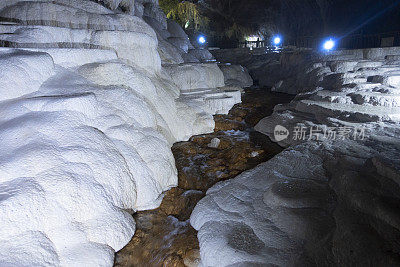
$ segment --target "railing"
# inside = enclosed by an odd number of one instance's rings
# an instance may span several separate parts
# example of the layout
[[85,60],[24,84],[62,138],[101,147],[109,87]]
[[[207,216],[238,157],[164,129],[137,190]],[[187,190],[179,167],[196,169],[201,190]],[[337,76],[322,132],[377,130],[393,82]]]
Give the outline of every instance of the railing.
[[[338,39],[337,44],[337,48],[350,49],[374,48],[379,47],[400,46],[400,31],[396,32],[392,32],[375,34],[355,34],[343,37]],[[308,36],[310,37],[301,37],[294,40],[288,42],[287,45],[293,45],[297,47],[316,48],[322,45],[323,41],[327,38],[319,38]]]
[[[370,48],[381,47],[400,46],[400,31],[395,31],[397,32],[393,32],[374,34],[355,34],[347,36],[340,38],[337,42],[337,48],[348,49],[355,49]],[[323,42],[326,38],[311,36],[305,36],[294,39],[289,40],[285,40],[284,45],[290,45],[298,47],[309,48],[319,48]],[[236,45],[232,44],[227,45],[222,43],[221,48],[231,48],[235,47],[242,48],[246,47],[251,48],[259,48],[271,46],[270,41],[261,40],[259,41],[251,41],[237,42]]]
[[264,40],[259,40],[261,41],[251,41],[239,42],[239,43],[238,47],[241,48],[247,47],[250,48],[259,48],[268,46],[271,45]]

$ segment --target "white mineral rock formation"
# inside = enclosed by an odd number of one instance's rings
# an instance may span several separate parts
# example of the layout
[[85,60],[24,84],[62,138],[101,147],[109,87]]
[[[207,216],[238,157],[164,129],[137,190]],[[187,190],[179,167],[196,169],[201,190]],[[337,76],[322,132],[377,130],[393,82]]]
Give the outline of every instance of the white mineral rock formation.
[[[398,256],[400,232],[399,205],[400,197],[400,110],[398,77],[400,70],[399,48],[336,52],[319,59],[301,54],[283,55],[281,63],[295,75],[282,80],[281,87],[284,92],[299,93],[290,104],[276,106],[273,115],[260,121],[256,129],[275,140],[276,129],[288,129],[290,134],[278,143],[289,147],[269,161],[233,179],[216,184],[196,206],[191,217],[191,223],[198,232],[201,258],[204,266],[264,266],[268,265],[287,266],[321,266],[358,265],[395,266],[400,264]],[[298,62],[312,67],[301,73]],[[365,135],[355,134],[354,129],[363,129]],[[295,129],[306,129],[304,138]],[[327,138],[326,129],[336,133]]]
[[218,148],[218,147],[220,144],[220,139],[218,138],[213,138],[209,144],[207,146],[211,148]]
[[[240,100],[240,91],[225,87],[222,73],[215,63],[185,65],[182,56],[185,52],[168,42],[168,38],[177,34],[176,26],[173,32],[168,32],[166,19],[156,1],[115,0],[111,1],[65,0],[22,1],[9,0],[0,2],[0,78],[0,212],[0,266],[109,266],[113,264],[114,252],[121,249],[131,238],[135,230],[135,223],[129,212],[158,207],[164,192],[178,183],[174,159],[170,149],[173,142],[184,140],[193,135],[212,131],[214,127],[213,114],[227,111]],[[202,80],[198,82],[191,81],[196,73],[202,73]],[[171,69],[176,76],[171,78]],[[161,64],[171,64],[163,68]]]
[[242,88],[249,87],[253,85],[253,81],[251,77],[246,69],[240,65],[222,64],[219,65],[219,66],[224,75],[225,80],[225,84],[231,86],[236,86]]

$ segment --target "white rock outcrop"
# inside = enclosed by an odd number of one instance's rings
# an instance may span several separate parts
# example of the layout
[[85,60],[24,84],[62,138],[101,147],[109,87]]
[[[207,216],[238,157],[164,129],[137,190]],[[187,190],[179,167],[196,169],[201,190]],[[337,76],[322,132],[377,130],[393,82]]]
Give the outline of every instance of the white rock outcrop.
[[397,209],[391,205],[399,200],[398,193],[399,153],[389,146],[382,146],[386,151],[374,150],[348,143],[341,149],[334,148],[327,144],[313,144],[294,145],[269,161],[228,181],[219,183],[207,191],[207,196],[198,203],[191,217],[191,223],[198,231],[201,259],[204,266],[259,265],[295,266],[304,265],[337,265],[341,263],[352,265],[362,264],[393,265],[398,264],[398,258],[390,251],[396,249],[399,230]]
[[219,64],[219,66],[224,75],[224,80],[226,85],[232,86],[236,86],[242,88],[249,87],[253,85],[253,81],[247,70],[242,66],[241,65],[223,64]]
[[49,78],[54,73],[54,63],[52,57],[45,53],[36,53],[27,51],[0,50],[0,59],[2,63],[0,66],[0,78],[2,82],[2,87],[6,90],[2,90],[0,97],[0,101],[15,98],[37,91],[43,82]]
[[[214,127],[213,114],[227,111],[240,100],[240,91],[225,87],[222,74],[215,63],[183,66],[182,51],[167,42],[160,32],[168,36],[167,22],[156,1],[102,1],[70,0],[28,1],[9,0],[0,2],[0,78],[0,211],[0,266],[109,266],[113,264],[114,252],[119,250],[128,243],[135,231],[135,223],[130,213],[137,210],[152,209],[159,205],[165,191],[177,184],[177,174],[171,148],[172,143],[186,139],[193,135],[212,131]],[[193,72],[205,74],[202,82],[181,82],[171,77],[169,69],[173,69],[177,77],[193,77]],[[162,67],[166,62],[159,55],[160,50],[169,61],[169,67]],[[188,97],[186,84],[190,84],[192,96]],[[144,20],[154,22],[149,25]]]
[[[400,186],[400,125],[397,76],[400,69],[400,63],[394,55],[384,53],[394,53],[399,49],[386,49],[374,50],[335,52],[328,60],[325,54],[319,62],[315,57],[305,56],[302,64],[313,67],[311,71],[297,71],[296,78],[290,77],[283,79],[281,84],[290,85],[284,91],[298,94],[290,104],[276,106],[272,115],[260,121],[256,129],[288,148],[269,161],[230,180],[216,184],[196,206],[191,216],[191,223],[198,233],[202,263],[206,266],[263,266],[267,265],[288,266],[303,266],[373,265],[396,266],[400,263],[397,253],[399,246],[397,241],[400,236],[399,204]],[[289,61],[279,63],[294,70],[300,66],[297,60],[292,61],[293,67]],[[287,59],[300,56],[300,53],[281,57]]]

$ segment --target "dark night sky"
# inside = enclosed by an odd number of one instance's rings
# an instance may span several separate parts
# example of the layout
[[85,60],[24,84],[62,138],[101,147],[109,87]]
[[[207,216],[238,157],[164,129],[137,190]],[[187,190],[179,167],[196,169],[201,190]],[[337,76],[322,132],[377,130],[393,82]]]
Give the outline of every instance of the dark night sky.
[[[330,34],[343,35],[347,33],[380,33],[400,30],[400,0],[202,0],[203,6],[207,6],[205,13],[215,22],[214,29],[220,27],[219,31],[223,31],[225,26],[230,24],[234,21],[245,26],[250,26],[253,28],[263,28],[273,32],[279,31],[287,36],[320,36],[328,33]],[[359,29],[359,27],[369,20],[369,22]],[[221,4],[225,2],[225,6]],[[219,8],[219,12],[215,12]]]

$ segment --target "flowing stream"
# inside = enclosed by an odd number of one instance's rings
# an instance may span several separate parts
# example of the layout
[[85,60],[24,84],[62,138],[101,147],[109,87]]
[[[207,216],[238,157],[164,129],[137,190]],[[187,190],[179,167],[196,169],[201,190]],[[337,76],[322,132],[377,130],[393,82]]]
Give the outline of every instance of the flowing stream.
[[[250,169],[263,162],[267,161],[283,149],[271,141],[265,136],[257,132],[253,128],[259,120],[271,114],[275,105],[288,102],[293,98],[287,94],[271,93],[265,89],[246,89],[242,97],[242,103],[235,105],[227,115],[218,115],[214,116],[216,126],[213,133],[195,136],[191,137],[189,141],[176,143],[172,148],[178,171],[178,187],[169,190],[165,195],[160,207],[154,210],[142,211],[132,214],[138,224],[134,237],[122,250],[116,253],[115,266],[197,266],[200,259],[197,233],[191,226],[189,221],[190,215],[197,202],[204,196],[207,190],[217,182],[233,178],[242,172]],[[212,147],[211,143],[219,143],[217,147]]]

